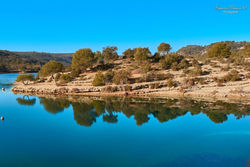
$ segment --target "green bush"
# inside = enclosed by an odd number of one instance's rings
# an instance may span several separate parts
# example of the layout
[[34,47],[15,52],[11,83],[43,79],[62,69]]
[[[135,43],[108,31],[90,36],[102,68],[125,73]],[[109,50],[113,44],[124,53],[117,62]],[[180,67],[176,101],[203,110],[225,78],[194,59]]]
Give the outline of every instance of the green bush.
[[78,67],[77,69],[73,69],[70,74],[72,78],[75,78],[79,76],[80,74],[80,69]]
[[178,71],[178,64],[179,63],[175,62],[171,64],[171,69],[174,71]]
[[150,48],[144,48],[138,47],[140,48],[136,48],[134,55],[136,61],[138,62],[142,62],[148,60],[148,59],[151,55],[151,53],[149,49]]
[[63,64],[59,62],[57,62],[53,60],[50,61],[43,66],[42,67],[38,74],[42,77],[46,77],[50,75],[53,75],[55,73],[62,72],[64,68]]
[[105,85],[105,76],[100,72],[96,73],[96,74],[92,83],[93,86],[101,86]]
[[129,71],[125,70],[121,70],[116,72],[115,73],[113,78],[113,82],[118,85],[121,84],[127,84],[129,79],[130,73]]
[[213,58],[219,58],[217,59],[225,58],[229,57],[231,54],[231,48],[227,43],[223,42],[218,42],[216,43],[215,43],[208,49],[207,56]]
[[143,63],[141,63],[140,67],[140,71],[144,74],[145,74],[152,70],[150,64],[151,63],[145,62]]
[[185,59],[182,59],[180,63],[178,65],[178,70],[182,69],[186,69],[190,66],[189,62]]
[[20,76],[19,74],[16,80],[16,82],[23,82],[25,85],[25,81],[31,81],[35,79],[33,74],[21,74]]
[[176,53],[171,53],[173,54],[168,54],[163,58],[165,59],[160,60],[161,65],[163,69],[170,69],[173,63],[175,63],[179,64],[184,57]]
[[70,74],[62,74],[60,77],[60,83],[67,83],[72,81],[73,79]]
[[72,69],[83,71],[86,71],[87,68],[92,67],[95,60],[94,58],[94,54],[91,49],[87,48],[83,48],[85,49],[80,49],[75,52],[72,58]]
[[202,70],[201,66],[198,65],[196,66],[191,70],[189,71],[189,75],[192,76],[198,76],[202,75]]
[[110,83],[112,83],[114,75],[114,73],[111,69],[107,71],[104,76],[105,80],[105,84]]
[[176,53],[172,53],[174,54],[167,54],[164,58],[160,60],[160,63],[163,69],[168,69],[172,68],[173,70],[177,70],[188,67],[189,66],[187,61],[182,59],[184,59],[184,57],[183,56]]

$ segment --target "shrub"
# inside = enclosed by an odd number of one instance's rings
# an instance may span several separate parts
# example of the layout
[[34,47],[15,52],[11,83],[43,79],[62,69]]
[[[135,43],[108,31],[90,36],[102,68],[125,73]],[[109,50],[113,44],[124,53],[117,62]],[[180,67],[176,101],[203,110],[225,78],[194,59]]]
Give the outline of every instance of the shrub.
[[72,81],[74,79],[69,75],[71,74],[62,74],[60,77],[60,83],[67,83]]
[[244,70],[249,71],[250,71],[250,62],[246,62],[243,64]]
[[114,76],[114,73],[111,69],[107,71],[104,76],[105,80],[105,84],[109,83],[113,83],[112,82]]
[[23,82],[23,84],[28,84],[24,82],[26,81],[30,81],[34,80],[34,75],[32,74],[21,74],[23,75],[18,75],[18,78],[17,76],[16,82]]
[[175,62],[171,64],[171,69],[174,71],[178,71],[178,64],[179,63]]
[[245,60],[246,62],[245,58],[241,57],[238,57],[234,59],[234,65],[241,65],[245,64]]
[[152,59],[152,62],[159,62],[161,58],[162,58],[160,54],[156,52],[151,59]]
[[160,61],[160,62],[163,69],[170,69],[173,63],[175,63],[175,65],[180,63],[184,57],[176,53],[172,53],[174,54],[169,54],[164,57],[165,58]]
[[127,84],[128,83],[129,75],[130,77],[130,72],[126,70],[119,70],[121,71],[116,71],[113,78],[113,82],[118,85],[119,84]]
[[182,69],[186,69],[190,66],[189,62],[185,59],[182,59],[180,63],[178,65],[178,70]]
[[189,75],[192,76],[198,76],[202,75],[202,70],[201,66],[198,65],[196,66],[191,70],[189,71]]
[[146,62],[142,63],[140,66],[142,67],[140,69],[142,73],[146,74],[147,72],[151,71],[150,63]]
[[130,48],[126,50],[122,53],[124,57],[124,58],[128,58],[133,59],[134,57],[134,56],[136,49],[130,49]]
[[209,57],[222,58],[226,58],[230,56],[231,55],[231,51],[230,53],[231,47],[229,45],[224,42],[219,42],[214,44],[208,49],[207,56]]
[[92,66],[94,61],[94,54],[91,49],[87,48],[83,48],[85,49],[80,49],[75,52],[72,58],[72,69],[83,71],[85,71],[87,68]]
[[92,83],[93,86],[101,86],[105,85],[105,79],[104,75],[100,72],[96,73],[96,74]]
[[136,61],[139,62],[145,61],[148,60],[148,59],[151,55],[151,53],[149,49],[150,48],[144,48],[138,47],[140,48],[136,48],[134,56]]
[[70,74],[72,78],[75,78],[79,76],[80,74],[80,69],[78,67],[77,69],[73,69]]
[[119,49],[115,46],[109,47],[110,46],[103,48],[102,55],[103,59],[104,57],[105,62],[110,63],[118,58],[117,49]]
[[46,76],[53,75],[55,73],[62,72],[64,68],[63,64],[59,62],[57,62],[53,60],[50,61],[43,66],[42,67],[38,74],[43,77],[48,77]]

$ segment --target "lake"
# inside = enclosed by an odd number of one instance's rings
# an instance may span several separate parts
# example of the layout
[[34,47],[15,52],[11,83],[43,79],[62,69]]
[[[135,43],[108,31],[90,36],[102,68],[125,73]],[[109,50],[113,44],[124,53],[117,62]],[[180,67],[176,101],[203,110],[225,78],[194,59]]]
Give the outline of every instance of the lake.
[[213,102],[198,101],[187,99],[122,98],[78,97],[43,97],[16,95],[11,92],[11,85],[7,84],[14,81],[18,74],[0,74],[0,86],[6,88],[6,92],[0,92],[0,116],[4,116],[5,120],[0,122],[0,165],[4,167],[28,167],[32,166],[41,167],[78,167],[87,166],[94,167],[98,166],[119,167],[199,167],[241,167],[250,166],[250,106],[241,104],[230,104],[219,101]]

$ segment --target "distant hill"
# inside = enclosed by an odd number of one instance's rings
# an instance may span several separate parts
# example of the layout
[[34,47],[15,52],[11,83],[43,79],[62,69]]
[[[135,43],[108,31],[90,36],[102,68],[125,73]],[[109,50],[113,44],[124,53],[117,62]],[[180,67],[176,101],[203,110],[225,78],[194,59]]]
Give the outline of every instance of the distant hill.
[[44,64],[45,63],[51,60],[55,60],[62,63],[66,65],[68,65],[72,63],[72,59],[73,53],[54,53],[38,52],[12,52],[16,54],[16,55],[23,56],[29,58],[33,60],[36,60]]
[[[198,45],[188,45],[184,47],[183,47],[176,52],[184,56],[195,56],[199,55],[202,56],[206,55],[207,51],[214,43],[212,43],[212,44],[204,46]],[[244,41],[240,42],[230,41],[226,41],[224,42],[231,46],[231,51],[234,52],[238,51],[243,48],[243,46],[248,42]]]
[[0,72],[20,72],[24,71],[29,72],[35,72],[39,71],[42,65],[51,60],[55,60],[64,64],[65,65],[70,65],[72,61],[72,53],[54,53],[34,52],[15,52],[4,50],[0,50]]

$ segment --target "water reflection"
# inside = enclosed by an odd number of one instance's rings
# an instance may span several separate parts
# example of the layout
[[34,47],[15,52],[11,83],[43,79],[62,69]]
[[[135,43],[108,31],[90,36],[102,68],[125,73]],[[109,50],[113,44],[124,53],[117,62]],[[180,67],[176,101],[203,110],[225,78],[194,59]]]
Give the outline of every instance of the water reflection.
[[44,98],[40,98],[40,104],[44,106],[45,110],[49,112],[49,113],[56,114],[60,112],[64,111],[64,109],[69,107],[70,105],[70,101],[69,101],[65,99],[56,99]]
[[36,98],[34,98],[30,99],[29,96],[23,96],[23,98],[18,98],[16,99],[18,103],[18,104],[23,105],[31,105],[31,106],[35,104],[36,102]]
[[[250,105],[236,104],[231,104],[220,101],[215,102],[211,102],[199,101],[188,99],[163,99],[151,98],[147,99],[141,98],[102,98],[80,97],[50,98],[40,97],[40,104],[43,105],[44,109],[50,113],[55,114],[63,111],[68,107],[72,106],[74,114],[74,119],[79,125],[86,126],[90,126],[95,123],[98,117],[102,117],[103,121],[110,123],[117,123],[119,119],[118,117],[118,113],[121,113],[130,118],[132,115],[138,126],[142,125],[150,120],[150,115],[157,119],[161,123],[169,121],[185,115],[189,112],[192,115],[194,115],[202,113],[206,115],[209,119],[215,123],[223,123],[228,119],[228,115],[232,114],[238,119],[250,114]],[[17,98],[18,103],[23,105],[32,105],[36,102],[34,99],[24,98]]]

